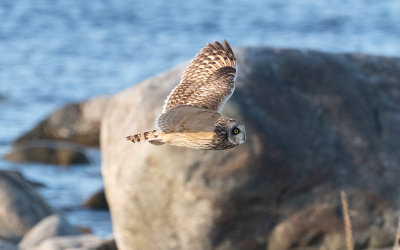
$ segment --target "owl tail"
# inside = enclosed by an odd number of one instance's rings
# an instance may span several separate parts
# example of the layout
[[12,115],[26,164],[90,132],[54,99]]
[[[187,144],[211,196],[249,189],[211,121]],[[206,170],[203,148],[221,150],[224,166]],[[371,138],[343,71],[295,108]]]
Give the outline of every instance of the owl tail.
[[153,131],[149,131],[137,134],[131,135],[126,137],[126,139],[134,143],[137,143],[143,141],[147,141],[155,145],[160,145],[164,144],[160,139],[156,139],[159,137],[160,133],[158,130],[151,130]]

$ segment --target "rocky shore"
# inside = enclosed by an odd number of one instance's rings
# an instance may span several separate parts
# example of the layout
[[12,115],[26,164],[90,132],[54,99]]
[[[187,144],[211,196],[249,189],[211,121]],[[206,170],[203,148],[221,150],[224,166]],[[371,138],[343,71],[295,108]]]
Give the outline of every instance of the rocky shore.
[[19,249],[36,250],[80,249],[93,250],[111,250],[116,249],[115,242],[111,239],[102,239],[86,232],[69,224],[63,216],[49,206],[37,192],[34,185],[23,177],[20,173],[13,171],[0,170],[0,250],[15,250]]
[[[39,183],[33,183],[23,177],[21,173],[14,171],[0,170],[0,250],[10,250],[18,249],[39,250],[76,249],[85,250],[112,250],[117,248],[114,239],[103,239],[91,234],[89,229],[78,228],[69,224],[62,214],[51,207],[39,194],[36,189],[43,186]],[[70,104],[55,111],[31,130],[15,140],[12,150],[4,156],[5,160],[24,163],[35,162],[64,166],[75,165],[84,165],[89,163],[89,158],[86,154],[86,147],[99,147],[100,118],[109,97],[97,97],[80,103]],[[90,209],[108,209],[108,205],[105,199],[104,192],[100,190],[91,197],[82,205]]]
[[[169,146],[156,146],[144,143],[132,144],[124,140],[127,134],[152,128],[166,97],[179,80],[185,65],[160,74],[111,97],[99,97],[81,103],[71,104],[54,112],[34,128],[16,140],[14,148],[5,158],[12,161],[35,161],[56,164],[85,164],[85,147],[101,145],[103,174],[108,205],[102,191],[96,194],[97,199],[87,202],[87,206],[110,206],[115,236],[119,249],[219,249],[262,249],[274,250],[297,249],[344,249],[344,229],[340,203],[340,189],[347,192],[354,235],[355,249],[384,249],[393,246],[400,202],[398,181],[400,177],[400,59],[396,58],[357,54],[334,54],[308,50],[257,48],[236,48],[235,52],[239,65],[236,91],[222,113],[244,122],[248,136],[246,143],[231,150],[215,152],[194,150]],[[69,224],[62,215],[49,206],[37,192],[36,187],[17,172],[0,170],[0,249],[30,249],[37,250],[70,249],[117,249],[113,239],[101,239]]]

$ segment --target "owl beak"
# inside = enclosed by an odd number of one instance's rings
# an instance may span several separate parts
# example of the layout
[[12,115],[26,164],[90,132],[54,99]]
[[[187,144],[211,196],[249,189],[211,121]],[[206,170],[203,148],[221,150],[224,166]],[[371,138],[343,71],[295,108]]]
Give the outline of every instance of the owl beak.
[[238,145],[243,144],[246,140],[246,134],[244,126],[242,126],[244,125],[240,126],[240,130],[241,130],[240,136],[237,137],[237,143]]
[[243,133],[240,139],[238,145],[239,143],[239,145],[244,143],[246,140],[246,135],[247,134]]

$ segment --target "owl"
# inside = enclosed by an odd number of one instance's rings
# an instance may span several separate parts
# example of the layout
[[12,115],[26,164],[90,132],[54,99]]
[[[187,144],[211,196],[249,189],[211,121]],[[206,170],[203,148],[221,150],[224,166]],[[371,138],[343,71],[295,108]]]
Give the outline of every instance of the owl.
[[132,135],[125,137],[130,141],[134,143],[146,141],[155,145],[167,144],[172,145],[207,150],[223,150],[232,148],[245,142],[246,138],[245,126],[237,120],[222,116],[221,112],[227,100],[231,97],[235,88],[236,66],[236,59],[232,50],[228,42],[225,39],[222,44],[216,41],[212,44],[207,44],[195,57],[182,75],[180,83],[174,88],[167,98],[164,105],[161,113],[156,120],[156,129],[142,133]]

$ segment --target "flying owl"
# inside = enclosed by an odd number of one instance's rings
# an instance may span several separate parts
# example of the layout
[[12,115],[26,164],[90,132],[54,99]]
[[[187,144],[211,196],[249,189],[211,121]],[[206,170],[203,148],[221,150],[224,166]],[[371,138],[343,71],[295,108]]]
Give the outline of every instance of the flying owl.
[[207,44],[195,57],[185,71],[180,82],[172,91],[166,100],[161,113],[156,120],[156,129],[148,132],[127,136],[127,140],[131,141],[134,143],[144,141],[157,145],[167,144],[197,149],[212,150],[222,150],[232,148],[245,142],[246,138],[246,132],[243,124],[237,120],[222,116],[221,112],[226,102],[234,92],[235,87],[236,65],[236,59],[232,50],[228,42],[224,40],[223,45],[216,41],[212,44]]

